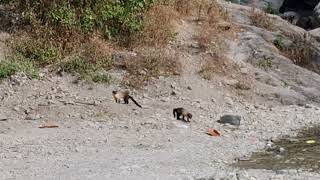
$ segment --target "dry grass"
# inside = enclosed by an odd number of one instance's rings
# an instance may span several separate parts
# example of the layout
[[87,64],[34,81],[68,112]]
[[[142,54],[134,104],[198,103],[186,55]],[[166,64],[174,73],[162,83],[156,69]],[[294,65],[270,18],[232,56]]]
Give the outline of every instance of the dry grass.
[[123,83],[124,84],[131,87],[138,88],[142,87],[147,82],[154,78],[161,76],[178,75],[181,69],[180,61],[177,60],[178,58],[165,52],[164,50],[160,49],[156,50],[152,50],[148,49],[139,54],[136,58],[126,60],[126,67],[127,73],[124,78]]
[[203,78],[208,80],[212,79],[215,74],[223,73],[227,74],[224,70],[233,68],[228,64],[228,59],[224,55],[228,48],[226,42],[225,44],[225,39],[230,38],[235,38],[235,33],[238,29],[237,27],[230,23],[228,12],[224,9],[218,5],[216,1],[211,1],[211,3],[203,7],[207,8],[202,10],[206,13],[203,13],[201,19],[201,29],[199,33],[195,38],[199,45],[199,48],[204,52],[206,52],[211,55],[207,55],[201,67],[199,73]]
[[285,47],[281,49],[280,49],[282,54],[293,61],[296,64],[303,67],[308,65],[309,63],[310,65],[311,51],[311,45],[309,40],[305,37],[294,35],[292,35],[291,38],[292,42],[290,46],[289,47]]
[[234,37],[235,31],[237,31],[237,27],[231,24],[229,20],[229,16],[227,10],[219,6],[216,1],[209,1],[212,3],[202,6],[207,8],[203,9],[202,10],[206,13],[202,14],[202,15],[200,19],[202,20],[201,29],[198,36],[194,38],[198,41],[200,47],[206,51],[210,51],[215,53],[218,54],[223,53],[224,50],[226,50],[224,44],[223,39],[226,38],[230,38]]
[[[296,64],[303,67],[309,64],[310,64],[310,60],[312,51],[310,41],[308,34],[304,34],[303,36],[294,34],[286,34],[284,35],[280,35],[274,40],[273,44],[278,48],[282,55],[288,58],[294,62]],[[285,38],[289,39],[292,41],[290,45],[285,45],[283,41],[284,41]]]
[[270,18],[271,17],[268,17],[267,13],[258,9],[254,8],[252,8],[249,16],[253,25],[258,27],[263,28],[274,32],[275,28]]
[[179,15],[173,8],[169,6],[160,5],[156,5],[150,9],[144,16],[143,20],[144,24],[144,26],[142,30],[138,35],[134,37],[134,41],[133,45],[136,46],[161,46],[166,45],[169,41],[173,39],[175,34],[174,31],[174,25],[173,25],[176,19],[178,19]]
[[204,79],[209,80],[213,79],[213,78],[215,74],[219,74],[226,73],[227,68],[227,62],[228,62],[226,58],[220,55],[216,54],[212,54],[211,57],[207,57],[205,58],[200,70],[199,73]]

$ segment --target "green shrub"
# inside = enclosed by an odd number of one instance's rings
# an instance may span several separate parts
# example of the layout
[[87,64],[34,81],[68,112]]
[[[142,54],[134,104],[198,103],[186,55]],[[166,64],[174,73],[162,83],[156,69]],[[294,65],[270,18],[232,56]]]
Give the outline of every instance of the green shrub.
[[98,83],[104,83],[109,84],[111,80],[112,79],[110,75],[97,73],[94,73],[92,76],[92,81]]
[[66,2],[63,2],[63,4],[59,5],[51,10],[49,13],[49,17],[50,17],[53,23],[57,24],[61,24],[62,26],[71,27],[77,24],[76,15],[75,9],[71,7],[71,5]]
[[92,31],[95,25],[96,17],[95,13],[93,12],[91,8],[86,8],[84,12],[83,17],[81,19],[81,29],[85,32],[87,32]]
[[269,14],[277,14],[277,11],[274,9],[272,7],[270,2],[267,2],[267,6],[265,7],[264,11]]
[[56,47],[52,45],[47,42],[40,40],[36,40],[31,38],[28,38],[20,40],[15,44],[13,46],[16,55],[21,55],[25,59],[27,59],[34,62],[36,66],[43,66],[54,63],[55,61],[61,57],[61,55],[59,51]]
[[[20,11],[28,21],[32,24],[38,23],[44,25],[49,24],[55,25],[58,30],[60,26],[63,27],[80,29],[83,32],[87,32],[97,30],[108,33],[114,37],[116,36],[134,32],[140,30],[142,27],[142,13],[153,4],[155,0],[129,0],[125,1],[115,0],[99,0],[77,1],[58,0],[56,1],[42,0],[36,1],[12,0],[11,2],[16,3]],[[8,2],[2,2],[5,3],[10,3]]]
[[279,50],[283,50],[285,46],[284,42],[283,41],[283,36],[281,35],[277,35],[276,39],[273,41],[273,43]]
[[6,78],[12,76],[10,75],[14,75],[18,70],[18,65],[14,63],[6,62],[1,62],[0,65],[0,79]]
[[271,68],[272,68],[273,64],[272,63],[272,59],[269,57],[265,57],[264,55],[264,57],[258,60],[258,65],[259,67],[264,69],[266,71]]
[[107,70],[112,67],[109,65],[112,64],[110,59],[107,60],[107,58],[99,60],[98,62],[94,63],[88,61],[88,60],[81,56],[77,56],[75,57],[74,57],[70,60],[66,62],[60,64],[60,68],[64,71],[70,73],[79,75],[81,79],[83,79],[100,83],[110,83],[111,79],[111,76],[107,74],[101,73],[103,70]]

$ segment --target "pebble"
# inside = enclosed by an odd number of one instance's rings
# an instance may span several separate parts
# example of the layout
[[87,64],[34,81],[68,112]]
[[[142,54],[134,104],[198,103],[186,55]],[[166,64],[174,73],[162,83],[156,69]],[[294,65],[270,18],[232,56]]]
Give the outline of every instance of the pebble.
[[231,97],[226,97],[225,100],[226,104],[229,105],[233,105],[234,103]]
[[0,115],[0,121],[6,121],[8,118],[4,115]]
[[309,104],[305,104],[305,106],[303,107],[307,108],[311,108],[313,107]]
[[13,109],[14,111],[19,112],[20,111],[20,107],[19,106],[15,106]]
[[37,120],[41,118],[42,117],[38,114],[28,114],[25,118],[25,120]]
[[239,81],[234,79],[230,79],[232,80],[225,80],[224,83],[225,85],[229,85],[233,86],[239,83]]
[[172,91],[171,94],[172,96],[176,96],[178,94],[174,91]]
[[246,68],[241,68],[240,71],[242,74],[248,74],[248,69]]

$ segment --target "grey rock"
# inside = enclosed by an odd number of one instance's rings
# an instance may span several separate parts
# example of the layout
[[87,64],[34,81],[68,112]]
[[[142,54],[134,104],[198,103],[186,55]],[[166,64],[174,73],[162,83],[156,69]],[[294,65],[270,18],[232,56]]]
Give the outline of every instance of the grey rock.
[[30,113],[32,114],[28,114],[25,118],[25,120],[37,120],[41,118],[42,117],[38,114]]
[[229,85],[233,86],[239,83],[239,81],[234,79],[228,79],[230,80],[225,80],[224,83],[225,85]]
[[20,107],[19,106],[15,106],[13,109],[14,111],[19,112],[20,111]]
[[171,95],[176,96],[177,94],[174,90],[173,92],[172,90]]
[[220,120],[218,120],[219,123],[226,124],[236,125],[238,126],[240,125],[241,117],[242,116],[234,115],[225,115],[221,117]]
[[246,68],[241,68],[240,71],[242,74],[248,74],[248,69]]
[[190,47],[195,48],[200,48],[200,45],[197,43],[195,42],[191,44]]

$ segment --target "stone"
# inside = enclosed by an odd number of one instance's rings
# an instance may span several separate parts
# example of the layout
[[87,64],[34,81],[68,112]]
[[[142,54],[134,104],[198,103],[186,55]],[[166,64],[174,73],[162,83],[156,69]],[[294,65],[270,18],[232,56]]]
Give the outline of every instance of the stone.
[[200,48],[200,45],[196,42],[195,42],[191,44],[190,47],[195,48]]
[[25,120],[37,120],[41,118],[42,117],[38,114],[36,114],[30,113],[32,114],[28,114],[25,118]]
[[225,85],[229,85],[234,86],[239,83],[239,81],[234,79],[229,79],[231,80],[225,80],[224,83]]
[[240,71],[242,74],[248,74],[248,69],[246,68],[241,68]]
[[20,111],[20,107],[19,106],[15,106],[13,109],[14,111],[19,112]]
[[234,102],[233,101],[231,97],[225,97],[225,101],[227,105],[233,105]]
[[172,90],[171,95],[176,96],[177,94],[174,90],[173,92]]
[[241,117],[242,116],[234,115],[225,115],[221,117],[219,121],[218,119],[218,122],[224,124],[229,124],[238,126],[240,125]]
[[8,118],[4,115],[0,115],[0,121],[6,121]]

